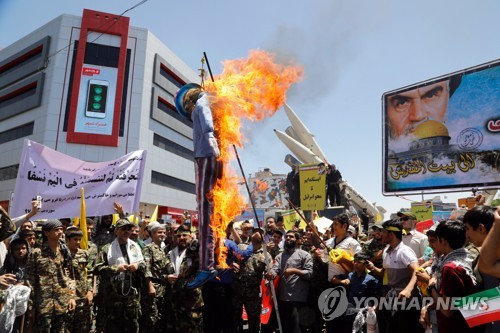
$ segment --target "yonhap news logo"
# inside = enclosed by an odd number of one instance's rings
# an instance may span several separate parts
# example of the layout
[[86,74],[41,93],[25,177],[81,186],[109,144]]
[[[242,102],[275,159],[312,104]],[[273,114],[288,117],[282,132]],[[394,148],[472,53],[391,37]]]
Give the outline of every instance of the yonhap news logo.
[[325,321],[330,321],[345,314],[349,308],[350,313],[355,313],[369,307],[380,310],[395,311],[401,311],[420,310],[424,307],[433,304],[437,310],[458,310],[483,311],[488,310],[487,297],[472,297],[465,303],[463,297],[456,297],[438,298],[436,303],[432,297],[411,297],[407,299],[403,297],[398,297],[398,293],[392,296],[380,297],[353,297],[351,305],[349,302],[346,289],[341,286],[333,288],[329,288],[323,291],[318,299],[318,307]]
[[329,288],[323,291],[319,297],[318,301],[318,305],[319,309],[322,314],[324,320],[329,321],[341,316],[345,313],[348,307],[348,302],[346,289],[343,287],[337,287],[333,288]]

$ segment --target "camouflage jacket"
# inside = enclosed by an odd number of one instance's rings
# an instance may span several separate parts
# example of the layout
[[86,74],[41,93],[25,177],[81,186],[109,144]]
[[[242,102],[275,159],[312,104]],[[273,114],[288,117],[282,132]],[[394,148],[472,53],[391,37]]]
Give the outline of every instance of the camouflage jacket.
[[70,288],[70,278],[68,272],[68,268],[61,250],[54,254],[46,242],[39,248],[33,249],[28,258],[26,268],[27,280],[33,291],[30,296],[34,304],[37,314],[43,316],[61,315],[67,313],[68,305],[70,299],[75,298],[74,290]]
[[88,252],[88,258],[89,260],[88,265],[87,269],[88,268],[89,273],[93,271],[95,267],[98,257],[98,249],[96,244],[89,240],[87,252]]
[[16,227],[12,221],[7,213],[1,205],[0,208],[0,241],[2,241],[14,234],[16,230]]
[[266,262],[264,254],[263,249],[255,250],[251,257],[242,264],[239,271],[235,273],[233,283],[233,289],[239,294],[244,295],[248,292],[251,294],[247,296],[254,296],[255,290],[259,288],[262,280],[263,274],[266,268]]
[[144,261],[138,262],[139,266],[137,271],[133,272],[118,272],[117,266],[110,266],[108,263],[108,254],[111,244],[109,243],[104,245],[98,256],[95,268],[95,272],[99,274],[99,279],[100,283],[99,290],[104,292],[103,298],[108,299],[108,297],[119,298],[138,298],[141,280],[144,277],[145,265]]
[[106,231],[102,230],[102,231],[94,236],[92,240],[95,245],[96,245],[98,250],[100,251],[103,247],[104,245],[109,244],[115,239],[115,235],[113,231]]
[[269,248],[267,249],[269,254],[270,254],[273,260],[281,253],[283,252],[283,248],[278,247],[280,246],[275,246],[275,247],[271,249]]
[[[168,260],[167,255],[159,246],[154,243],[149,243],[142,251],[146,266],[145,271],[145,278],[150,278],[156,290],[156,296],[160,297],[164,296],[167,282],[167,277],[168,273],[167,266]],[[147,287],[145,283],[143,287]]]
[[[204,305],[201,293],[201,288],[187,289],[186,285],[194,279],[199,268],[199,260],[198,249],[192,249],[188,247],[179,268],[177,281],[172,286],[170,284],[172,301],[174,303],[174,307],[177,307],[186,311],[199,308]],[[167,270],[168,274],[175,274],[175,254],[177,247],[169,251],[167,258]]]
[[[367,254],[370,258],[372,258],[376,255],[378,251],[383,250],[386,246],[387,245],[383,243],[374,238],[373,238],[367,242],[361,244],[363,252]],[[382,267],[382,257],[380,257],[380,259],[372,263],[376,266],[380,268]]]
[[92,290],[92,285],[89,280],[88,275],[89,255],[87,251],[79,249],[72,257],[70,265],[69,274],[72,281],[71,283],[74,284],[76,292],[76,296],[78,300],[85,298],[87,292]]

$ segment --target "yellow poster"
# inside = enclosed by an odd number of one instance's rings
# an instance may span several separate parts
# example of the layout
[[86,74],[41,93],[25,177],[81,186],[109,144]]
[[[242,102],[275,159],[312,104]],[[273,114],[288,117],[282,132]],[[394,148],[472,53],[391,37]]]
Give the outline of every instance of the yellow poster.
[[417,221],[423,221],[428,220],[433,218],[433,208],[432,203],[428,202],[413,202],[411,205],[411,210],[416,216]]
[[313,164],[315,165],[300,165],[299,168],[300,186],[301,208],[303,211],[312,210],[321,210],[325,209],[326,197],[326,170],[324,165]]
[[300,221],[299,225],[299,229],[305,229],[306,225],[307,225],[306,222],[301,219],[298,213],[294,210],[288,210],[290,211],[286,211],[281,214],[283,218],[284,224],[286,230],[292,230],[297,221]]

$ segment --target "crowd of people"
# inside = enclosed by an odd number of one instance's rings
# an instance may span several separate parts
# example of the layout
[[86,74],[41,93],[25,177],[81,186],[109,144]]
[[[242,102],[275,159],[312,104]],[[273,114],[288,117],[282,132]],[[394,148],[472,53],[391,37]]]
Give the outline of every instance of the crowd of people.
[[[120,219],[113,223],[113,215],[86,218],[88,242],[80,228],[73,225],[71,219],[52,219],[36,222],[37,206],[27,215],[12,219],[2,210],[0,237],[5,248],[0,248],[0,302],[4,308],[0,313],[0,324],[12,321],[12,332],[278,332],[352,332],[354,326],[366,332],[365,317],[359,315],[371,311],[375,314],[379,332],[475,332],[499,332],[498,321],[470,329],[459,310],[435,307],[439,300],[465,296],[499,286],[499,242],[500,213],[489,206],[477,206],[459,217],[436,224],[423,233],[417,232],[415,215],[410,212],[399,212],[396,218],[382,222],[362,224],[347,214],[336,215],[330,228],[321,234],[312,222],[303,230],[296,228],[286,230],[282,217],[268,217],[262,230],[248,221],[237,225],[229,223],[223,243],[224,254],[217,264],[217,278],[195,288],[188,287],[199,271],[198,236],[185,224],[151,222],[148,216],[134,224],[125,216],[119,204],[114,204]],[[272,282],[276,287],[276,302],[266,323],[261,321],[263,293],[270,292]],[[340,286],[345,292],[347,301],[342,313],[332,318],[327,315],[343,305],[332,306],[328,296]],[[395,306],[385,309],[359,300],[383,298],[394,301]],[[15,286],[27,287],[30,291],[26,311],[17,311],[22,296]],[[332,251],[341,255],[336,261],[331,258]],[[421,302],[425,297],[434,299],[432,303]],[[88,249],[82,250],[82,241],[88,243]]]

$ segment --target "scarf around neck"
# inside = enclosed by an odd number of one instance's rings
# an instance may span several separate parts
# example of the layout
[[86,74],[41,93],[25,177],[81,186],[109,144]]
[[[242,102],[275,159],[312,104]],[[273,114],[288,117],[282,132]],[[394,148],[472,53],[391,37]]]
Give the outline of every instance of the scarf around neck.
[[[115,239],[111,244],[110,248],[107,255],[108,265],[113,266],[127,263],[127,259],[124,257],[120,248],[120,244],[118,243],[118,239]],[[142,252],[138,244],[128,238],[126,246],[127,248],[127,255],[130,265],[144,260],[143,259]]]
[[473,273],[472,266],[473,259],[470,253],[467,249],[463,248],[458,248],[443,256],[439,264],[439,266],[436,272],[437,284],[436,284],[438,291],[440,289],[442,270],[445,264],[453,262],[458,266],[461,266],[465,270],[467,275],[473,280],[474,285],[476,284],[476,280]]

